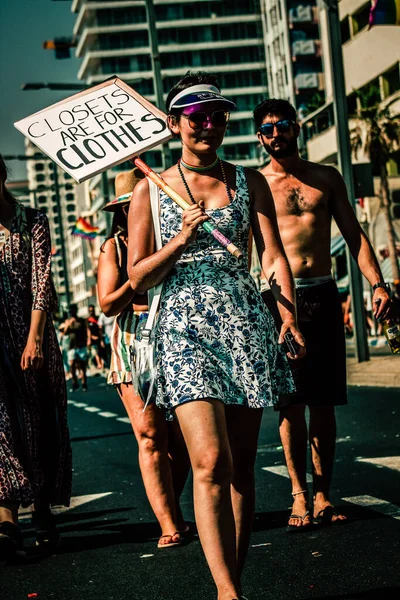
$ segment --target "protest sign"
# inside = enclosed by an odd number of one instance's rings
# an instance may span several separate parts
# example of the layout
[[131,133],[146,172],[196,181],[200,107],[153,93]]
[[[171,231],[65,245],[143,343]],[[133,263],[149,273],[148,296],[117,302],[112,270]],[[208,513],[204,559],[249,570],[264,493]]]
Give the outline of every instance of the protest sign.
[[66,99],[15,123],[15,127],[79,183],[83,182],[99,173],[164,142],[171,138],[171,133],[166,124],[166,115],[117,77]]

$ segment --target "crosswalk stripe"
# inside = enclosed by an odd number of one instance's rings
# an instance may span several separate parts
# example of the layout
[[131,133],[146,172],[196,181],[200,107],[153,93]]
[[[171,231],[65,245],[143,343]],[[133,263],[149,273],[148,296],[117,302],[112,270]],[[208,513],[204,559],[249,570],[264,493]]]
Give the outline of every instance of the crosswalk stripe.
[[[289,479],[287,468],[285,465],[278,465],[280,466],[263,467],[262,470],[264,470],[273,474],[277,475],[282,476]],[[308,473],[306,475],[306,479],[307,483],[312,483],[313,479],[312,478],[312,474]]]
[[392,456],[388,457],[366,458],[356,458],[357,462],[369,463],[378,467],[385,467],[393,470],[400,471],[400,456]]
[[128,417],[119,417],[121,418],[117,418],[116,420],[124,423],[129,423],[130,425],[130,421]]
[[75,402],[75,407],[82,408],[89,406],[86,403],[80,402]]
[[106,418],[116,417],[119,416],[115,413],[104,411],[106,412],[99,412],[98,415],[99,415]]
[[382,499],[367,495],[362,495],[358,496],[346,497],[341,500],[360,506],[371,509],[380,513],[386,516],[390,516],[396,519],[396,520],[400,520],[400,507]]
[[[70,505],[69,507],[63,506],[52,506],[52,514],[60,514],[92,501],[98,500],[107,496],[114,492],[106,492],[104,493],[92,494],[79,496],[71,498]],[[31,517],[32,508],[31,506],[19,510],[18,515],[19,520],[27,519]]]
[[92,413],[98,412],[102,409],[95,407],[94,407],[88,406],[90,407],[85,407],[84,410]]

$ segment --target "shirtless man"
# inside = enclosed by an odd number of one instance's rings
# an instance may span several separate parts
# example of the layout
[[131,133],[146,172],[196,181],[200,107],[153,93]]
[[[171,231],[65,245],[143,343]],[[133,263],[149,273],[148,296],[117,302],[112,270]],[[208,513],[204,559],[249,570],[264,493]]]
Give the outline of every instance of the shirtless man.
[[[388,292],[371,245],[364,233],[349,202],[344,181],[335,168],[310,162],[300,158],[297,145],[299,130],[295,109],[285,100],[268,99],[257,106],[254,112],[260,142],[271,157],[271,161],[262,171],[270,186],[275,204],[281,237],[295,279],[299,327],[306,340],[307,356],[291,365],[297,389],[296,395],[282,397],[278,409],[280,413],[280,433],[289,474],[292,484],[293,505],[287,531],[303,531],[314,523],[327,524],[343,521],[346,517],[335,510],[330,501],[329,491],[333,466],[336,434],[335,405],[346,405],[346,362],[343,318],[336,285],[331,275],[330,241],[331,237],[331,219],[334,218],[358,266],[373,288],[374,316],[380,320],[386,317],[390,304]],[[306,481],[307,428],[305,415],[306,405],[310,411],[309,436],[313,469],[313,517]],[[267,291],[262,295],[273,311],[273,295]],[[269,280],[269,286],[274,287],[274,280]]]

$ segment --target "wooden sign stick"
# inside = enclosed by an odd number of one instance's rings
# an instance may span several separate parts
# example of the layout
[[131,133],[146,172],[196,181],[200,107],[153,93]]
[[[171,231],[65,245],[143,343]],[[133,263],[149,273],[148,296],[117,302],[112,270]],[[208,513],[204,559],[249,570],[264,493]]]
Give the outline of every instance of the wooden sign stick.
[[[190,207],[190,204],[186,201],[165,182],[163,178],[154,171],[139,158],[134,158],[133,161],[136,166],[152,181],[172,199],[177,204],[184,210]],[[210,219],[202,224],[203,229],[209,233],[229,252],[236,258],[239,260],[243,257],[242,251],[238,248],[217,229]]]

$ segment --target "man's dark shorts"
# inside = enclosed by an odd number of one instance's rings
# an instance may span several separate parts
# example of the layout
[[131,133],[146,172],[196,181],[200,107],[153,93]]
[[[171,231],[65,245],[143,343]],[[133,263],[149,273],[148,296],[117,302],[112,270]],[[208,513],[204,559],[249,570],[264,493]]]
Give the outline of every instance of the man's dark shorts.
[[[274,406],[276,410],[296,404],[304,404],[312,406],[334,406],[347,404],[346,373],[346,353],[344,329],[342,311],[337,288],[334,280],[322,284],[296,290],[298,326],[306,341],[306,357],[295,361],[289,360],[297,391],[293,394],[280,396],[280,403]],[[270,291],[262,292],[262,297],[272,314],[279,331],[282,323],[275,299]]]

